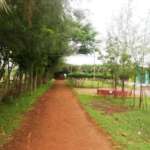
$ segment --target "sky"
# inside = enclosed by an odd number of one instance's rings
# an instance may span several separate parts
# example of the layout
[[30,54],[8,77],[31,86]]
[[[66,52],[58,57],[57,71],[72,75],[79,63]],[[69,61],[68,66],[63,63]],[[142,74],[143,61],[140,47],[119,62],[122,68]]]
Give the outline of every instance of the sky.
[[67,62],[70,64],[79,65],[88,64],[92,64],[90,65],[95,64],[101,64],[101,61],[96,57],[93,56],[95,55],[81,55],[83,54],[79,55],[67,57]]
[[[78,9],[82,9],[86,11],[88,21],[92,24],[95,29],[99,34],[99,37],[105,37],[106,32],[108,29],[112,21],[112,19],[116,17],[121,11],[123,7],[127,5],[128,0],[76,0],[76,1],[73,5],[73,7]],[[142,18],[146,17],[150,11],[150,0],[133,0],[133,4],[132,6],[134,13],[135,18],[139,18],[137,19],[138,21],[141,20],[142,22]],[[67,58],[67,62],[73,64],[81,65],[84,64],[93,64],[94,61],[91,61],[93,57],[94,56],[87,56],[79,55],[77,56],[72,56]],[[98,61],[96,61],[96,63],[101,63]]]

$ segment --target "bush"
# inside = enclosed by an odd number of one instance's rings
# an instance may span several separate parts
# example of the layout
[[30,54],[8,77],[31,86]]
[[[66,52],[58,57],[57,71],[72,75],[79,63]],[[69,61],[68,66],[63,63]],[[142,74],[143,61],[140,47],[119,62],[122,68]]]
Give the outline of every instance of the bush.
[[[69,76],[67,77],[79,79],[84,78],[93,78],[93,73],[79,72],[74,72],[67,75]],[[95,76],[96,78],[103,79],[111,79],[111,75],[108,73],[103,74],[105,73],[96,73]]]

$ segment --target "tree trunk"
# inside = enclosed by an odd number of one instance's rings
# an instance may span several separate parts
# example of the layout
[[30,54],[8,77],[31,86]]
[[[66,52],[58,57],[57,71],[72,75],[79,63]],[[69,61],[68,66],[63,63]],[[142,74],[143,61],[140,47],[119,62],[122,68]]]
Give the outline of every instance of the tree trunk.
[[134,79],[133,92],[133,107],[135,107],[135,96],[136,84],[136,74],[134,75]]
[[139,108],[143,107],[142,106],[143,100],[143,86],[141,82],[140,89],[140,93],[139,104]]
[[22,90],[22,81],[23,75],[21,71],[20,70],[19,77],[19,94],[21,94]]
[[123,94],[125,90],[125,81],[126,80],[122,79],[122,90]]
[[30,72],[30,92],[34,91],[33,90],[33,79],[34,81],[33,76],[33,69],[31,69]]
[[34,90],[38,89],[37,88],[37,70],[34,77]]
[[142,70],[140,82],[140,93],[139,104],[139,108],[143,107],[142,106],[143,100],[143,73],[144,69],[142,65]]
[[5,68],[6,64],[5,62],[0,69],[0,80],[1,80],[5,72]]

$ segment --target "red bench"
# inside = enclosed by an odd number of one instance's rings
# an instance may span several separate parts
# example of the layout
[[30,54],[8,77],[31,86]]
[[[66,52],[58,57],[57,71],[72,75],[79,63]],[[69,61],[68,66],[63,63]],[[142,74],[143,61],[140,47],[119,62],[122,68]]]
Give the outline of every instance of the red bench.
[[132,92],[119,90],[116,90],[112,89],[114,90],[109,89],[111,90],[107,89],[98,89],[97,92],[97,94],[99,94],[103,96],[110,96],[123,97],[131,96],[132,94]]
[[113,90],[100,89],[98,89],[97,92],[97,94],[99,94],[103,96],[113,95]]

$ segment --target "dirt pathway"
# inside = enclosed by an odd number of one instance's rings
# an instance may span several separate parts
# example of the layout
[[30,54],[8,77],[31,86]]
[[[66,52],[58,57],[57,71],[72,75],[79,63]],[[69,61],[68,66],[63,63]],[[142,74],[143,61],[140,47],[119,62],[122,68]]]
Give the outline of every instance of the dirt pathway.
[[41,98],[34,110],[28,113],[24,121],[23,126],[15,135],[13,140],[8,144],[4,146],[3,150],[112,150],[112,144],[108,136],[99,130],[97,128],[88,118],[77,102],[75,97],[70,89],[65,85],[63,81],[57,81],[52,89],[51,89],[46,93]]

